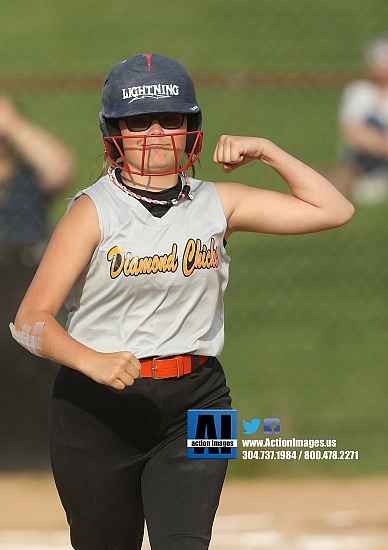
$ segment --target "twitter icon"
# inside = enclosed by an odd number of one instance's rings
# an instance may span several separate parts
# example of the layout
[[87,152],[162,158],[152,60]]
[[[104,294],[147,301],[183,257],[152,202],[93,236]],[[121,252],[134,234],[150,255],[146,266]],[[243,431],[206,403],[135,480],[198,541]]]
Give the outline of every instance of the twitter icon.
[[261,421],[261,419],[253,418],[250,422],[245,420],[241,421],[243,422],[243,427],[245,431],[242,433],[250,435],[255,433],[259,428]]

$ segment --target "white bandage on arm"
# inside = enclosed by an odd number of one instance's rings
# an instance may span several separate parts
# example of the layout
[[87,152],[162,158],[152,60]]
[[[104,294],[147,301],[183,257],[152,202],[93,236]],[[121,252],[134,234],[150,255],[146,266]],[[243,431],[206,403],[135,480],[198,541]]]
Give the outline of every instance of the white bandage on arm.
[[12,336],[16,341],[34,355],[41,356],[40,351],[42,351],[43,345],[43,330],[45,323],[43,322],[36,322],[33,329],[31,332],[31,327],[27,325],[23,325],[21,332],[16,329],[13,323],[10,323],[9,326]]

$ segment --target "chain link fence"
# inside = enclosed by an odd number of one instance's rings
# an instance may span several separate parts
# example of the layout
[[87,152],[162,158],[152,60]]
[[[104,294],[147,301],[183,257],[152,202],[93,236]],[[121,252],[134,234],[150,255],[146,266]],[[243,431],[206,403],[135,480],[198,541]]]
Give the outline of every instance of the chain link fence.
[[[194,3],[171,1],[162,5],[151,0],[116,1],[112,4],[83,1],[16,0],[3,6],[2,52],[0,63],[0,95],[11,98],[26,117],[53,133],[77,159],[77,173],[64,192],[48,207],[52,227],[64,212],[68,197],[97,178],[101,169],[102,142],[98,126],[99,95],[107,72],[115,62],[137,53],[156,52],[179,59],[193,76],[204,117],[204,145],[198,177],[210,180],[226,179],[210,159],[219,134],[259,135],[268,138],[322,172],[329,174],[338,163],[338,109],[345,84],[365,75],[363,52],[365,42],[377,34],[388,33],[388,5],[384,0],[312,1],[199,0]],[[238,476],[284,472],[290,475],[317,472],[345,474],[387,472],[387,409],[387,284],[388,200],[370,203],[356,203],[356,216],[348,226],[324,234],[293,237],[235,234],[227,245],[232,260],[230,285],[226,297],[226,344],[222,358],[240,419],[280,417],[284,437],[337,439],[339,448],[360,450],[360,460],[344,464],[313,463],[300,465],[235,461],[230,470]],[[37,264],[29,265],[30,272],[22,277],[20,267],[10,268],[8,243],[4,241],[1,259],[2,324],[0,329],[4,375],[1,402],[4,409],[0,426],[9,443],[0,468],[47,467],[47,418],[50,388],[56,367],[48,364],[29,371],[29,358],[9,339],[8,326]],[[237,181],[284,191],[284,183],[266,166],[249,164],[234,174]]]

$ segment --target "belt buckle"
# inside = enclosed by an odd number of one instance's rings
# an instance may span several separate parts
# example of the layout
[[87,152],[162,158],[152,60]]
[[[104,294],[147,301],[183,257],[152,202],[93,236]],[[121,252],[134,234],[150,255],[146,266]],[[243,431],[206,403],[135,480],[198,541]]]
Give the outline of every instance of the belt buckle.
[[152,379],[158,379],[158,378],[155,374],[156,369],[155,364],[155,359],[156,358],[152,357],[151,364],[151,369]]
[[[166,359],[169,360],[175,359],[177,370],[177,373],[176,378],[177,378],[181,377],[184,373],[183,363],[182,358],[181,356],[175,356],[170,359]],[[156,374],[157,368],[155,365],[155,361],[160,359],[152,357],[151,362],[151,369],[152,379],[159,379],[159,378]]]

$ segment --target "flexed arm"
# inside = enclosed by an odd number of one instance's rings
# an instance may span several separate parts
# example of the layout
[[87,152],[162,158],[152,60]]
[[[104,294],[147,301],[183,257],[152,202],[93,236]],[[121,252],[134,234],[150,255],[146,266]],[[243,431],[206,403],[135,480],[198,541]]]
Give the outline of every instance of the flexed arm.
[[221,136],[217,144],[213,158],[214,162],[222,165],[225,173],[229,173],[251,161],[258,160],[268,165],[278,173],[289,187],[291,194],[282,193],[231,183],[216,183],[228,223],[228,235],[235,231],[247,231],[280,234],[300,234],[320,231],[344,225],[351,219],[354,213],[354,207],[329,181],[310,167],[295,158],[270,141],[262,138],[233,136]]

